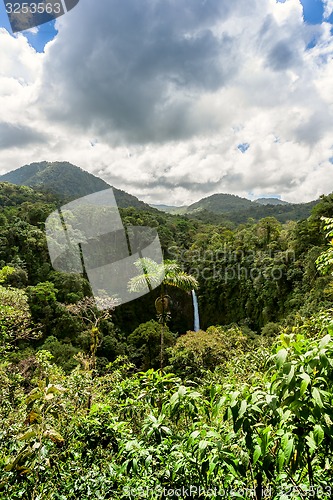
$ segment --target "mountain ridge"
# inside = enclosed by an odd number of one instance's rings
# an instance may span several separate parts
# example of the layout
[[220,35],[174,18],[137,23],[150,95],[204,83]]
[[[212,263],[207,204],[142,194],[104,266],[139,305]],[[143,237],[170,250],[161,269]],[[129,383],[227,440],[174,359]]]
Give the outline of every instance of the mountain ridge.
[[288,205],[292,203],[290,203],[285,201],[277,198],[273,198],[269,197],[270,198],[259,198],[255,200],[253,200],[253,203],[255,203],[263,205],[276,205],[274,206],[281,205]]
[[313,207],[317,204],[319,200],[315,200],[310,202],[294,204],[273,198],[261,198],[252,201],[246,198],[235,195],[224,193],[215,193],[196,202],[186,207],[175,207],[164,205],[154,205],[155,208],[171,214],[177,214],[186,215],[187,217],[196,218],[206,222],[210,220],[217,222],[229,221],[235,223],[243,223],[250,219],[258,220],[265,217],[274,217],[281,222],[286,222],[289,220],[300,220],[308,218],[311,214]]
[[112,188],[119,208],[125,208],[132,207],[144,210],[150,210],[151,207],[136,197],[126,192],[112,186],[100,178],[68,162],[44,162],[35,162],[23,166],[0,176],[0,182],[8,182],[12,184],[30,187],[43,192],[47,191],[62,198],[65,201],[70,201],[103,190]]
[[[223,216],[225,219],[235,223],[242,223],[250,219],[259,220],[259,219],[272,216],[281,222],[286,222],[289,220],[302,220],[308,218],[311,214],[313,207],[317,204],[319,200],[315,200],[307,203],[293,204],[287,202],[280,204],[269,203],[265,204],[261,203],[257,203],[235,195],[217,193],[201,200],[189,206],[186,213],[190,216],[196,215],[200,217],[200,213],[205,211],[217,215]],[[204,217],[207,219],[207,212]]]
[[63,203],[106,189],[112,188],[119,208],[127,208],[131,207],[141,210],[159,210],[170,214],[202,219],[206,222],[219,220],[232,222],[237,224],[246,222],[250,219],[257,220],[261,218],[272,216],[281,222],[304,219],[310,216],[313,207],[317,204],[318,200],[309,203],[293,204],[272,198],[263,198],[253,201],[236,195],[224,193],[216,193],[200,200],[188,206],[176,207],[165,205],[149,205],[128,193],[112,186],[100,178],[68,162],[35,162],[24,166],[0,176],[0,182],[7,182],[21,186],[27,186],[44,193],[50,193],[59,197]]

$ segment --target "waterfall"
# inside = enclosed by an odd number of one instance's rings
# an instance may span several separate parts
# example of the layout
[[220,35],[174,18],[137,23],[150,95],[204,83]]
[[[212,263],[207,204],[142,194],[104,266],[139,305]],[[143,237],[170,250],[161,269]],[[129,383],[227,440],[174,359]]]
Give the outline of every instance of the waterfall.
[[199,313],[198,303],[196,294],[195,290],[192,290],[191,293],[192,293],[192,297],[194,313],[194,331],[196,331],[200,330],[200,326]]

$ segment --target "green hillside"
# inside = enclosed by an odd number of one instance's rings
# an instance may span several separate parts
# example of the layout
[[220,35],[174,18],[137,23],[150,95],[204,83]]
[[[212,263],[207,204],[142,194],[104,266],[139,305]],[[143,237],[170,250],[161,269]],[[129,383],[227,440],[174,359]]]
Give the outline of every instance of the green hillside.
[[[67,201],[79,198],[111,187],[111,186],[101,179],[68,162],[48,162],[44,161],[23,166],[20,168],[0,176],[0,182],[7,182],[19,185],[29,186],[41,191],[49,192],[57,195]],[[124,208],[131,206],[136,208],[145,210],[150,208],[149,206],[135,197],[119,189],[113,188],[116,200],[119,207]]]
[[291,219],[295,221],[307,219],[311,214],[313,207],[318,204],[318,201],[312,201],[312,202],[301,204],[275,205],[261,205],[253,203],[248,209],[231,212],[224,214],[226,218],[236,223],[241,223],[246,222],[249,218],[258,221],[262,218],[273,216],[280,222],[286,222]]
[[[188,216],[197,218],[206,222],[216,223],[217,220],[216,215],[222,217],[221,221],[226,220],[237,224],[246,223],[249,219],[253,219],[257,221],[263,218],[272,216],[281,222],[285,222],[289,220],[302,220],[309,217],[313,208],[319,201],[313,201],[308,203],[294,204],[284,202],[280,203],[276,203],[270,202],[267,204],[257,200],[254,202],[238,196],[229,194],[214,194],[195,203],[189,206],[187,210]],[[270,200],[281,201],[274,199],[268,199]]]
[[20,186],[14,185],[8,182],[0,182],[0,208],[9,207],[20,205],[27,202],[31,203],[42,202],[47,203],[51,202],[55,200],[55,196],[51,194],[42,193],[35,190],[29,187],[25,186]]
[[202,199],[192,204],[188,208],[188,212],[192,212],[196,210],[200,210],[205,209],[214,213],[227,213],[243,209],[247,209],[252,206],[252,202],[250,200],[235,195],[227,194],[222,194],[214,194],[208,197]]

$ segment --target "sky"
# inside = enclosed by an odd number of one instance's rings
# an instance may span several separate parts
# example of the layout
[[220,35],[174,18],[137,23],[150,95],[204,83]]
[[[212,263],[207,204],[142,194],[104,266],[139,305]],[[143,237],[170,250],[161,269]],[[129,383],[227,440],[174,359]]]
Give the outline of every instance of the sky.
[[217,192],[234,194],[251,198],[274,196],[292,202],[306,202],[333,191],[333,0],[234,0],[81,0],[75,8],[53,22],[13,36],[3,5],[0,1],[0,175],[34,161],[69,161],[149,203],[186,205]]

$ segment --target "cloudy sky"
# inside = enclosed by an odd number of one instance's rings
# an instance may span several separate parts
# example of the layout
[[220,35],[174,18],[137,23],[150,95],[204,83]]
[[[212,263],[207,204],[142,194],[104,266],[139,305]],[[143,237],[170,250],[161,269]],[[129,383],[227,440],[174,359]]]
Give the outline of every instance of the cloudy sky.
[[73,10],[57,20],[33,30],[13,35],[0,0],[0,174],[35,161],[69,161],[148,202],[184,205],[217,192],[226,192],[248,197],[277,196],[292,202],[308,201],[333,191],[333,0],[159,0],[82,0]]

